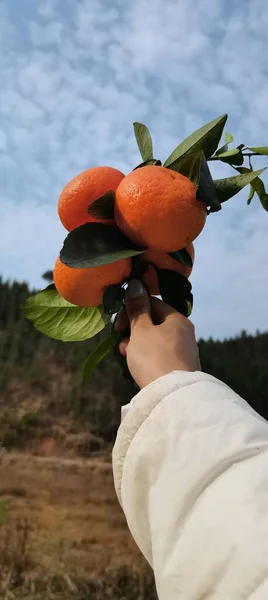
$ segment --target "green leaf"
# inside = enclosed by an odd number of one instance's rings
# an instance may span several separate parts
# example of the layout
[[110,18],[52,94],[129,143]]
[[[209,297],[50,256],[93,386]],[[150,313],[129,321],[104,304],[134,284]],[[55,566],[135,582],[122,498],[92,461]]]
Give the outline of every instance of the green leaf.
[[88,208],[88,212],[92,217],[100,219],[114,219],[114,212],[115,192],[112,190],[108,190],[107,192],[91,204]]
[[87,223],[70,232],[66,238],[62,249],[60,253],[60,261],[72,268],[89,268],[111,263],[121,259],[141,254],[145,251],[134,244],[122,234],[118,227],[99,223]]
[[252,184],[251,185],[253,189],[257,194],[263,207],[267,212],[268,210],[268,195],[266,192],[264,184],[262,180],[258,177],[252,182]]
[[250,204],[253,198],[255,193],[254,189],[250,183],[250,189],[248,197],[247,204],[248,205]]
[[268,146],[263,146],[259,147],[249,147],[245,148],[256,153],[260,155],[268,155]]
[[216,151],[215,156],[217,156],[222,153],[226,151],[228,151],[228,144],[225,144],[222,146]]
[[193,133],[177,146],[168,158],[164,164],[164,166],[168,166],[180,157],[191,151],[192,152],[203,150],[206,158],[208,158],[212,156],[216,150],[219,142],[228,116],[226,114],[208,123]]
[[243,162],[244,158],[242,154],[241,149],[237,148],[233,148],[233,149],[228,150],[219,154],[217,152],[216,154],[219,160],[226,162],[230,164],[239,165],[243,164]]
[[163,269],[157,269],[158,280],[159,286],[159,290],[163,300],[179,312],[185,316],[188,316],[189,312],[189,304],[193,305],[193,297],[191,291],[192,287],[188,279],[179,273],[171,270]]
[[236,171],[237,171],[241,174],[246,174],[254,172],[252,171],[254,170],[244,167],[236,167]]
[[186,248],[184,248],[180,250],[175,252],[170,252],[169,255],[174,259],[182,264],[192,268],[193,264],[192,259],[189,253]]
[[169,164],[167,168],[180,173],[189,179],[198,186],[199,181],[201,164],[203,152],[199,150],[199,152],[190,153],[180,158],[173,162],[174,163]]
[[107,287],[103,294],[102,303],[106,314],[113,314],[119,311],[119,310],[123,304],[123,300],[125,295],[125,291],[120,284],[114,284]]
[[260,200],[263,207],[267,212],[268,210],[268,195],[266,192],[265,187],[263,182],[260,178],[256,178],[251,184],[253,189],[257,194]]
[[82,370],[82,378],[84,382],[89,379],[98,363],[111,351],[117,342],[117,336],[114,331],[106,338],[93,350],[84,363]]
[[187,314],[187,315],[185,316],[190,317],[191,313],[192,313],[193,305],[193,296],[194,295],[190,294],[192,298],[190,299],[192,300],[186,300]]
[[153,159],[153,148],[151,135],[147,127],[143,124],[136,122],[133,123],[134,131],[138,147],[140,151],[143,161],[145,161]]
[[248,184],[253,182],[265,169],[261,169],[259,170],[250,172],[236,176],[223,179],[219,179],[214,181],[219,199],[221,203],[226,201],[235,195],[239,192]]
[[147,166],[161,166],[161,161],[156,159],[151,159],[141,163],[133,169],[133,171],[140,168]]
[[225,134],[225,143],[228,144],[233,142],[234,140],[234,139],[231,133],[227,132]]
[[53,271],[51,270],[49,270],[47,271],[42,274],[42,278],[49,282],[53,282]]
[[109,317],[105,314],[102,306],[91,308],[82,308],[74,305],[63,299],[57,291],[54,285],[47,286],[47,288],[26,300],[23,308],[24,314],[33,324],[37,330],[52,338],[66,342],[77,341],[82,341],[92,337],[101,331],[109,321]]
[[216,212],[221,210],[221,204],[219,200],[214,182],[212,178],[211,173],[204,155],[203,156],[201,165],[199,185],[196,196],[197,199],[206,203],[210,208],[210,212]]
[[217,156],[222,153],[228,151],[228,145],[234,141],[233,136],[229,133],[227,132],[225,135],[225,144],[218,149],[215,153],[215,156]]
[[[266,192],[264,184],[262,180],[258,177],[256,177],[252,182],[250,188],[251,186],[250,193],[248,199],[247,204],[250,204],[251,201],[255,192],[256,192],[260,200],[263,207],[267,212],[268,210],[268,195]],[[237,168],[237,171],[244,174],[245,173],[249,173],[253,172],[249,169],[245,168]]]
[[148,269],[148,264],[149,264],[146,259],[146,255],[144,255],[145,257],[145,261],[144,258],[139,256],[137,260],[134,258],[132,262],[132,268],[131,272],[130,279],[141,279],[144,274]]

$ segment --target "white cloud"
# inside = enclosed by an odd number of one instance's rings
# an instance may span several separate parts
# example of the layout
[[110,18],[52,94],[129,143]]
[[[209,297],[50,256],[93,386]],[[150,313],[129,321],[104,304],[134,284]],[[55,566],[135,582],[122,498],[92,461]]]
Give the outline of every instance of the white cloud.
[[5,151],[7,147],[7,136],[5,132],[1,130],[0,131],[0,151]]
[[[2,199],[0,232],[3,261],[0,268],[4,276],[27,279],[33,285],[40,285],[39,273],[51,267],[64,235],[57,218],[56,203],[61,187],[75,174],[93,164],[109,164],[126,171],[138,163],[139,159],[132,130],[133,120],[143,121],[150,126],[154,137],[157,158],[165,158],[181,138],[210,119],[225,111],[230,113],[230,129],[241,143],[266,144],[268,91],[267,80],[267,39],[268,9],[261,0],[246,0],[242,3],[227,3],[222,0],[158,0],[127,3],[123,0],[115,0],[112,5],[106,0],[79,0],[75,3],[52,0],[22,0],[18,11],[6,0],[0,7],[1,73],[0,162]],[[267,311],[264,298],[268,291],[267,270],[263,257],[267,254],[267,232],[268,217],[255,199],[250,207],[245,207],[245,195],[234,198],[221,213],[210,217],[205,230],[197,243],[197,259],[194,279],[196,300],[194,316],[199,333],[204,336],[232,334],[243,328],[250,330],[267,328]],[[257,286],[259,290],[258,310],[254,310]]]
[[25,201],[21,203],[6,201],[1,200],[0,203],[0,209],[2,217],[1,227],[0,248],[2,273],[12,279],[30,281],[35,285],[41,286],[42,282],[41,277],[42,273],[53,266],[59,251],[64,233],[64,229],[59,221],[55,219],[55,211],[53,206],[48,204],[39,204],[35,201]]
[[[193,319],[197,325],[197,334],[205,338],[211,335],[211,330],[217,337],[227,337],[243,329],[253,332],[267,328],[267,294],[268,268],[264,253],[267,248],[267,217],[261,207],[253,214],[249,210],[243,224],[243,228],[239,227],[240,212],[246,208],[240,205],[237,210],[235,219],[232,210],[214,214],[210,216],[205,229],[196,243],[196,262],[192,280],[193,285],[196,292]],[[239,198],[238,203],[242,205],[243,200]]]

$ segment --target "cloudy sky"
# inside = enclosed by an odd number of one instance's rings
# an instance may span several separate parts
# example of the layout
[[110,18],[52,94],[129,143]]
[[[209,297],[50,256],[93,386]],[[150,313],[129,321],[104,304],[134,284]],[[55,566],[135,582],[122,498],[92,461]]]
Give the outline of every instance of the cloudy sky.
[[[33,286],[43,285],[40,275],[52,266],[64,237],[64,231],[57,218],[56,208],[57,198],[63,185],[76,174],[90,166],[109,164],[128,173],[140,160],[132,131],[132,121],[142,121],[150,127],[154,140],[156,158],[164,159],[181,139],[201,125],[225,112],[229,114],[228,130],[232,132],[237,143],[263,145],[268,143],[268,5],[262,0],[77,0],[2,0],[0,7],[1,114],[0,119],[0,271],[4,278],[26,280]],[[237,334],[243,329],[251,332],[268,330],[268,312],[268,217],[255,197],[250,207],[246,206],[247,191],[226,203],[222,212],[209,216],[205,229],[196,243],[196,265],[192,279],[195,297],[194,319],[199,337],[224,337]],[[229,167],[216,171],[229,175]]]

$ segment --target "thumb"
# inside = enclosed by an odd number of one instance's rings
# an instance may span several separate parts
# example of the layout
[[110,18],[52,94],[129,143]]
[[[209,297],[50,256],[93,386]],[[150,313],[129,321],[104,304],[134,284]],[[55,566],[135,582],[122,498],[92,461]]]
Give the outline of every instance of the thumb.
[[130,324],[130,326],[132,333],[134,328],[136,329],[141,327],[143,328],[148,326],[152,324],[150,303],[148,295],[145,288],[140,280],[132,279],[129,283],[128,288],[125,299],[125,304],[128,317]]

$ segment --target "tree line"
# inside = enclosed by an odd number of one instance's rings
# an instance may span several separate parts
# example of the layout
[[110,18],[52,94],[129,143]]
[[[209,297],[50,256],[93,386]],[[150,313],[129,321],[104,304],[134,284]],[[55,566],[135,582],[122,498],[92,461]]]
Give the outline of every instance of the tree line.
[[[101,338],[78,343],[65,343],[50,339],[36,331],[31,324],[22,316],[21,305],[30,292],[27,284],[23,283],[3,281],[0,277],[0,416],[3,439],[7,446],[16,446],[20,439],[24,440],[27,431],[36,432],[51,428],[51,422],[64,415],[109,443],[114,440],[120,417],[120,407],[127,402],[136,391],[134,384],[124,379],[117,361],[113,357],[109,357],[98,366],[90,382],[81,384],[80,366],[94,346]],[[244,331],[236,337],[220,341],[211,339],[199,341],[200,357],[203,371],[211,374],[228,384],[265,418],[268,419],[268,333],[258,333],[250,336]],[[38,415],[31,407],[31,399],[41,394],[44,398],[43,407],[38,409]],[[28,412],[21,425],[18,415],[28,393]],[[11,421],[16,423],[15,432],[10,425]]]

